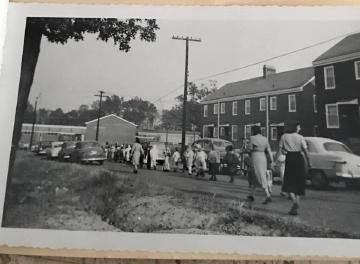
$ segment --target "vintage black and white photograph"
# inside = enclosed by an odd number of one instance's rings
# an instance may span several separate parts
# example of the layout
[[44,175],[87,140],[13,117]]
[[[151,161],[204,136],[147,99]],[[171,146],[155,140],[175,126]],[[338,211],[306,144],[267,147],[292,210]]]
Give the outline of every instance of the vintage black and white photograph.
[[360,239],[360,20],[322,20],[162,19],[151,17],[112,17],[26,16],[24,24],[17,86],[10,89],[17,91],[16,110],[7,114],[13,117],[11,145],[2,217],[2,228],[178,234]]

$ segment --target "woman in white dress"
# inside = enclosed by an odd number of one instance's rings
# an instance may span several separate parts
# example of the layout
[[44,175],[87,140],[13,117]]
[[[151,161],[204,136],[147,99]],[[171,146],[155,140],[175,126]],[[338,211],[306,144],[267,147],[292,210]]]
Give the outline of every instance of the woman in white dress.
[[273,159],[271,149],[267,138],[261,135],[261,130],[259,126],[253,126],[251,130],[252,130],[252,135],[250,139],[249,148],[251,159],[252,170],[251,177],[251,193],[248,197],[248,201],[254,201],[254,195],[257,187],[259,187],[263,189],[266,195],[266,198],[263,203],[264,204],[271,202],[271,193],[269,189],[269,185],[267,177],[268,161],[273,165]]

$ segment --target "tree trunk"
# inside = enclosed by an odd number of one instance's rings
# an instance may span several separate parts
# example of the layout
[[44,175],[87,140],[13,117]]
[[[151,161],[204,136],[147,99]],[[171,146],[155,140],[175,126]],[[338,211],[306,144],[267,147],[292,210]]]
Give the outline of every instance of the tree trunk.
[[[18,96],[12,141],[11,149],[7,182],[7,193],[8,193],[12,178],[15,158],[16,156],[16,150],[21,137],[21,133],[24,116],[27,105],[29,94],[33,81],[36,66],[40,50],[41,38],[42,36],[41,25],[33,21],[33,18],[27,18],[26,25],[24,40],[22,60]],[[4,211],[6,208],[6,200],[5,202]],[[4,212],[4,217],[6,216],[5,211]]]

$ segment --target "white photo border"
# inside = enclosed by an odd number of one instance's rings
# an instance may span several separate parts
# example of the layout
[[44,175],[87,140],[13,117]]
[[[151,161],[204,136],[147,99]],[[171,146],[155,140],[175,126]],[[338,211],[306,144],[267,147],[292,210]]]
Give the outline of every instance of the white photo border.
[[[10,3],[9,7],[5,45],[0,83],[0,120],[2,135],[0,139],[0,219],[2,218],[8,168],[17,99],[26,17],[117,17],[121,18],[138,17],[162,19],[223,20],[254,20],[360,20],[360,7],[229,7],[193,7],[102,5],[21,4]],[[96,250],[110,252],[151,252],[150,257],[157,253],[180,254],[202,253],[217,254],[222,257],[228,254],[241,256],[272,256],[309,258],[309,256],[331,258],[360,258],[360,240],[346,239],[305,238],[285,237],[258,237],[219,235],[196,235],[113,232],[87,231],[71,231],[36,229],[0,228],[0,246],[17,247],[26,247],[42,249]],[[144,258],[144,254],[139,255]]]

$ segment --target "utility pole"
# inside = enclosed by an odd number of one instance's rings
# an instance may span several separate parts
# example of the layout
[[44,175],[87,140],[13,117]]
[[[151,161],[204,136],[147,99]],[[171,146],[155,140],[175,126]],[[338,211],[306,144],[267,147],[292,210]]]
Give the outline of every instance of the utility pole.
[[97,121],[96,136],[95,140],[98,141],[99,133],[99,127],[101,112],[102,99],[103,95],[105,92],[100,90],[99,92],[100,93],[93,96],[100,97],[99,102],[98,118]]
[[37,118],[37,103],[39,98],[41,94],[41,93],[36,97],[34,107],[33,119],[31,133],[30,140],[29,149],[30,151],[33,144],[34,132],[34,130]]
[[183,107],[182,126],[182,138],[181,153],[183,154],[185,150],[186,129],[186,112],[187,100],[188,72],[188,55],[189,45],[189,41],[200,42],[201,42],[201,38],[196,39],[191,37],[183,37],[173,36],[172,39],[177,40],[185,40],[186,42],[185,64],[185,73],[184,86],[183,103]]

